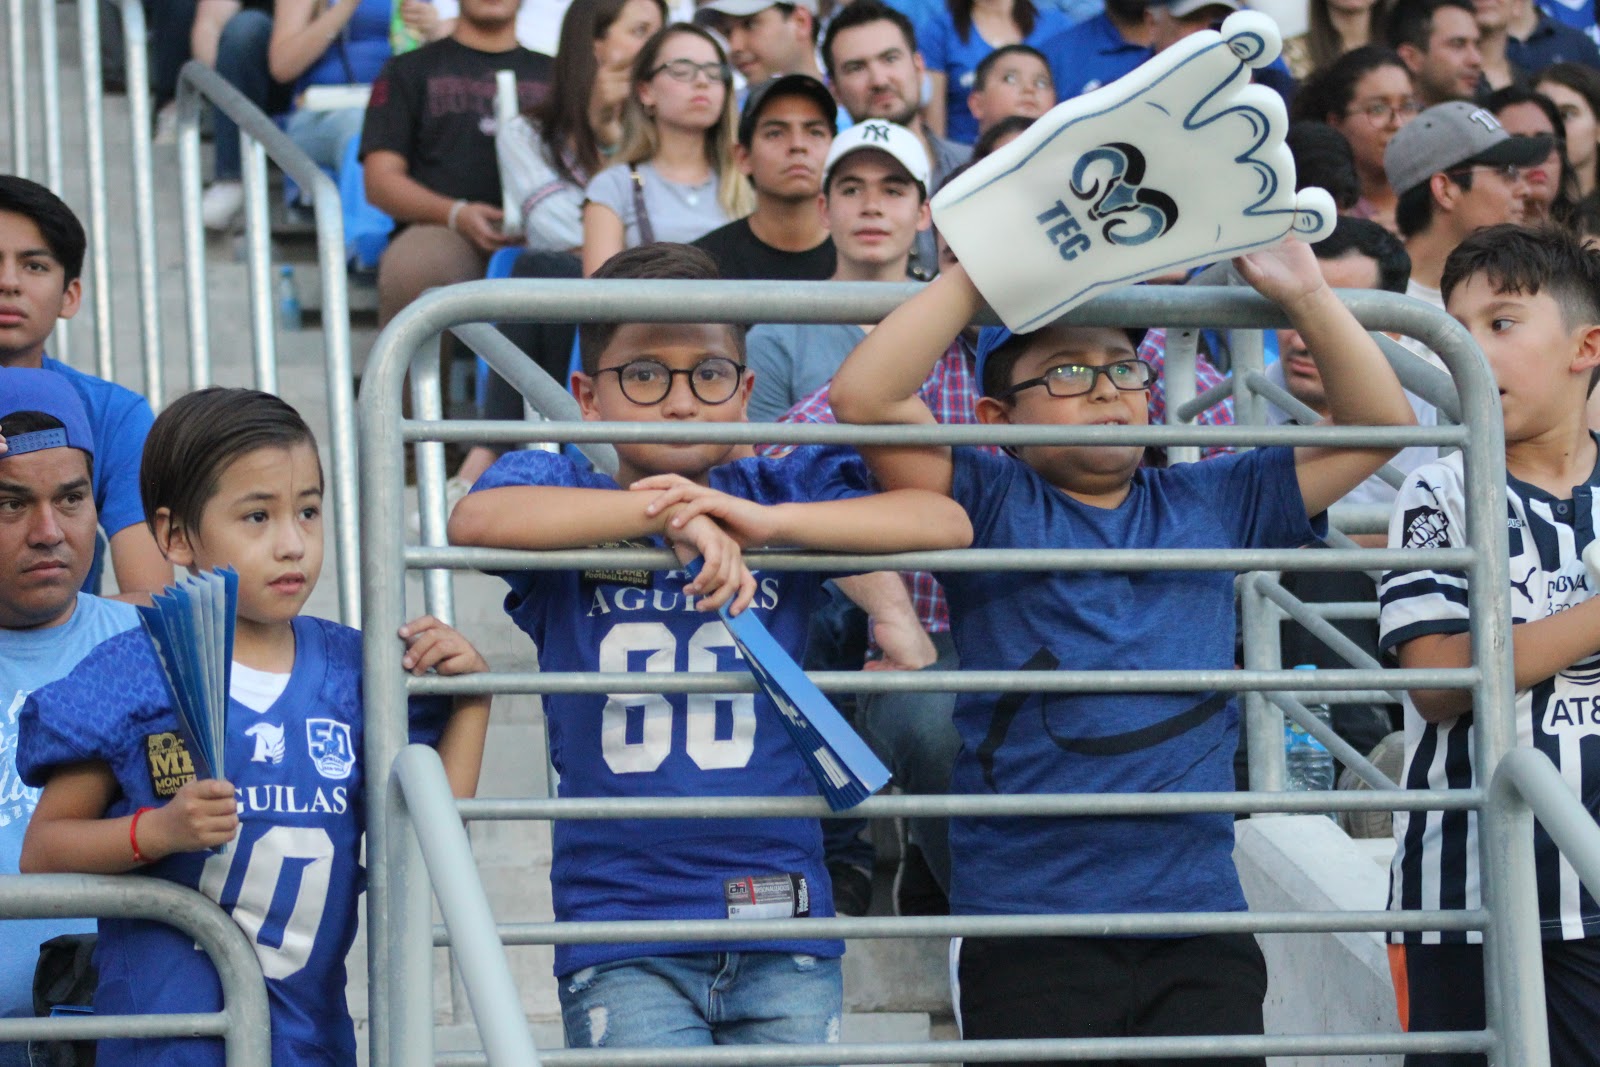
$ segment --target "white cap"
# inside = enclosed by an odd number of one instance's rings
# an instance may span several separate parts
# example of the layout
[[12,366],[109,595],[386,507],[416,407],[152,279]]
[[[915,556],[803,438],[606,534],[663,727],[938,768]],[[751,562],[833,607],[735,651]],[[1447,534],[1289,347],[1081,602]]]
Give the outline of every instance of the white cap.
[[816,0],[711,0],[700,4],[698,10],[703,11],[714,11],[731,17],[740,18],[751,16],[776,5],[781,2],[807,10],[813,15],[817,14],[818,9]]
[[902,165],[914,180],[921,184],[925,195],[930,195],[930,164],[927,151],[917,136],[904,126],[882,119],[870,119],[858,123],[836,136],[826,159],[823,178],[824,189],[838,162],[849,154],[864,150],[874,150],[886,153]]

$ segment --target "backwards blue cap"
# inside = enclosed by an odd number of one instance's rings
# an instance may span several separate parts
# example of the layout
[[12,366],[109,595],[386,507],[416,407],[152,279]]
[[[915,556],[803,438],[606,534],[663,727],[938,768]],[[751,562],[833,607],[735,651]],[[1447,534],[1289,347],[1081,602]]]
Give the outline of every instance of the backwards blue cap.
[[63,447],[77,448],[92,456],[95,450],[88,417],[81,400],[68,380],[59,374],[47,370],[0,367],[0,433],[8,416],[20,412],[38,412],[52,417],[61,423],[62,427],[22,434],[6,435],[7,451],[0,454],[0,460],[50,448]]
[[[993,353],[1017,336],[1005,326],[985,326],[980,329],[975,361],[975,377],[979,395],[984,395],[984,378],[987,361]],[[1124,330],[1137,351],[1142,342],[1146,331],[1143,327]]]

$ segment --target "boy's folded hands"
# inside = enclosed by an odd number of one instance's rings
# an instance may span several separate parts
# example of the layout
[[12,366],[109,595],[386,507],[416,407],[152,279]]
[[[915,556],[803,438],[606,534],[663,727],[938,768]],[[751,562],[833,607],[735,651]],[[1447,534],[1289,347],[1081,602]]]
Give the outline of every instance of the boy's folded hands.
[[684,590],[700,598],[697,608],[711,612],[725,605],[734,616],[745,609],[754,597],[756,583],[743,559],[743,548],[768,544],[777,529],[772,509],[696,483],[676,474],[663,474],[639,480],[629,486],[630,491],[659,494],[646,507],[647,517],[666,517],[661,531],[684,564],[697,555],[703,559],[701,572]]

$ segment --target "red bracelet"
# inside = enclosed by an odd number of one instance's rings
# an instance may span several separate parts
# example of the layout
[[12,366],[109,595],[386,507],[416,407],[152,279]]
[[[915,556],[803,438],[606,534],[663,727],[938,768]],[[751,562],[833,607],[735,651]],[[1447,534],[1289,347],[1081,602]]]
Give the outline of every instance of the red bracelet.
[[133,814],[129,830],[129,839],[134,861],[138,864],[144,864],[150,862],[141,852],[137,840],[137,827],[141,816],[147,812],[153,810],[150,806],[145,806],[137,809]]

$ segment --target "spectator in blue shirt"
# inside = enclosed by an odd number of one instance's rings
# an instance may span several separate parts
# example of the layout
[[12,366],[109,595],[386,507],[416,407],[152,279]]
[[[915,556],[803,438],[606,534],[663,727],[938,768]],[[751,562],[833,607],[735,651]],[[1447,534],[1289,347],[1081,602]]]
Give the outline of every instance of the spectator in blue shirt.
[[964,144],[971,144],[979,134],[977,124],[966,103],[979,64],[992,50],[1008,44],[1023,43],[1037,47],[1071,25],[1067,17],[1054,7],[1039,8],[1030,0],[946,0],[946,9],[941,15],[918,29],[922,55],[928,70],[930,89],[924,112],[925,121],[934,132]]
[[[86,374],[48,357],[44,349],[57,321],[75,316],[83,297],[80,276],[86,245],[84,228],[68,206],[45,187],[20,177],[0,174],[0,367],[43,369],[67,378],[85,407],[94,438],[93,494],[120,591],[125,594],[155,593],[172,580],[172,571],[145,525],[138,478],[144,440],[153,421],[152,409],[142,397],[119,385]],[[91,593],[98,590],[102,563],[99,546],[95,544],[83,589]]]
[[1066,100],[1091,91],[1128,73],[1151,56],[1147,0],[1107,0],[1103,13],[1057,34],[1040,45],[1040,50],[1047,57],[1059,100]]
[[[1584,32],[1550,16],[1531,0],[1511,0],[1507,32],[1506,52],[1510,61],[1523,70],[1538,73],[1558,62],[1580,63],[1592,68],[1600,68],[1600,47]],[[1595,27],[1592,14],[1589,27]]]

